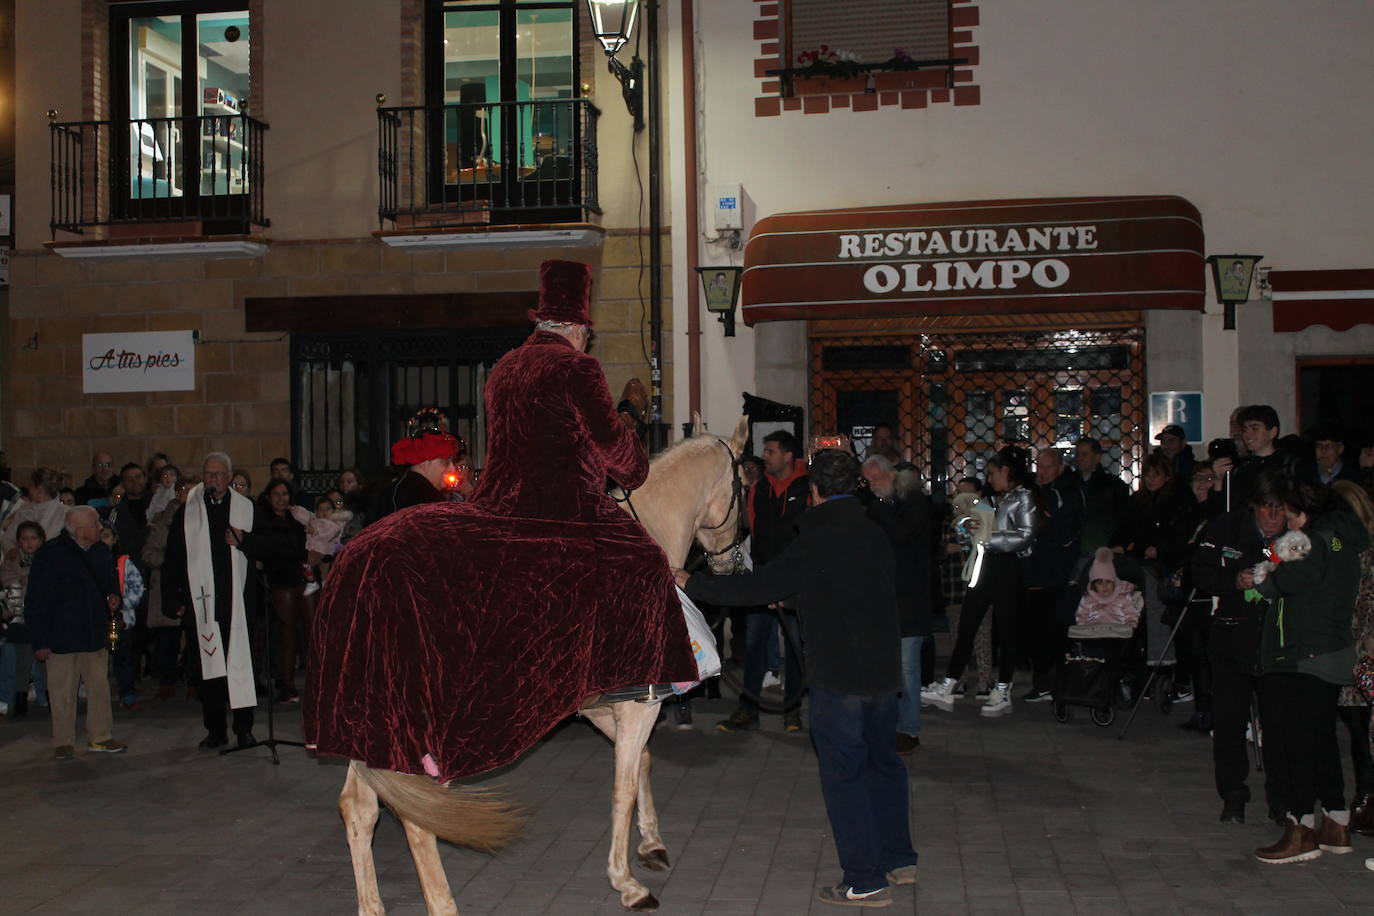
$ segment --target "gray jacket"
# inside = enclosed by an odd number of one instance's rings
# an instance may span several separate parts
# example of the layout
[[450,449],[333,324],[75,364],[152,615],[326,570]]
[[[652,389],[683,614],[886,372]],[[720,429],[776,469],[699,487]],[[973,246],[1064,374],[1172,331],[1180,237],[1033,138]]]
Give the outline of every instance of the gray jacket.
[[1031,554],[1035,514],[1034,498],[1030,490],[1020,486],[999,495],[995,509],[995,526],[988,539],[987,550],[992,553],[1013,554],[1019,557],[1026,557]]

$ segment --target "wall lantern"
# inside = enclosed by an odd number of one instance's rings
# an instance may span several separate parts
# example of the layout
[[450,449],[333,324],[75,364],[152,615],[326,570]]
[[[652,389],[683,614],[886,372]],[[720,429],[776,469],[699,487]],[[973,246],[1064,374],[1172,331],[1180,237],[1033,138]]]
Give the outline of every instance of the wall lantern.
[[1223,328],[1229,330],[1236,329],[1235,306],[1250,300],[1250,291],[1256,266],[1263,256],[1253,255],[1230,254],[1209,256],[1206,261],[1210,264],[1217,301],[1224,306]]
[[739,292],[743,268],[739,266],[718,266],[699,266],[695,268],[701,279],[703,287],[706,307],[708,311],[717,315],[719,320],[724,326],[724,337],[735,337],[735,310]]
[[643,84],[644,64],[636,53],[628,67],[616,58],[617,52],[630,41],[636,22],[639,0],[586,0],[593,31],[607,54],[609,71],[620,81],[623,96],[637,132],[644,128],[643,111]]

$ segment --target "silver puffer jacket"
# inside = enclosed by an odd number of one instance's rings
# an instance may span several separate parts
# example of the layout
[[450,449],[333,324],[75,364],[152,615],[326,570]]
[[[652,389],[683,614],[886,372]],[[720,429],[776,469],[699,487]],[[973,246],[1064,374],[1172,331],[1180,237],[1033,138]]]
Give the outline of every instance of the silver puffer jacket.
[[987,549],[990,553],[1005,554],[1014,554],[1019,557],[1028,557],[1031,553],[1035,514],[1033,494],[1027,489],[1019,486],[998,496],[995,508],[995,526],[988,540]]

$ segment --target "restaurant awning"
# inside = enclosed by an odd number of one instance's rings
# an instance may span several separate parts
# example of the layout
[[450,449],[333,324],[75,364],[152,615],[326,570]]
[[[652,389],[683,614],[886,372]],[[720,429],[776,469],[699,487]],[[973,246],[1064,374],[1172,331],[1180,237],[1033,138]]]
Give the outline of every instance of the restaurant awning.
[[1278,332],[1297,332],[1314,325],[1324,325],[1336,331],[1346,331],[1361,323],[1374,324],[1374,270],[1353,270],[1270,271],[1269,275],[1273,302],[1273,331]]
[[1172,196],[1145,196],[975,201],[784,213],[757,222],[746,247],[741,312],[747,324],[765,320],[1174,309],[1203,309],[1205,281],[1201,215],[1189,201]]

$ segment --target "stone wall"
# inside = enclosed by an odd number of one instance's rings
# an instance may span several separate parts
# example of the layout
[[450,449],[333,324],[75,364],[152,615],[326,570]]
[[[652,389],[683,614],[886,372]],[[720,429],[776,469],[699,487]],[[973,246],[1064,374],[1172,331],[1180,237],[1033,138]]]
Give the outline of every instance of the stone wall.
[[[224,450],[258,482],[266,479],[266,465],[277,455],[291,455],[289,340],[282,334],[245,334],[243,302],[246,297],[320,296],[537,289],[539,263],[550,256],[587,261],[597,268],[592,312],[598,335],[592,351],[603,361],[614,397],[628,378],[639,375],[646,383],[648,270],[640,281],[640,239],[635,232],[610,233],[600,248],[401,253],[373,239],[274,243],[262,258],[137,260],[97,263],[70,260],[45,252],[18,252],[11,262],[9,412],[3,447],[19,479],[37,465],[64,468],[74,484],[85,478],[93,451],[108,450],[118,463],[146,460],[153,451],[166,451],[178,465],[194,467],[208,450]],[[199,330],[202,342],[196,349],[197,388],[193,391],[88,395],[82,393],[81,336],[85,332]],[[319,330],[344,330],[321,314]],[[640,295],[644,300],[642,345]]]

